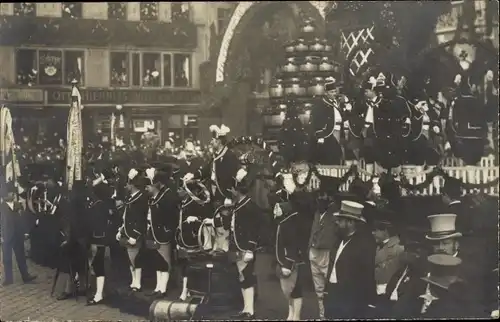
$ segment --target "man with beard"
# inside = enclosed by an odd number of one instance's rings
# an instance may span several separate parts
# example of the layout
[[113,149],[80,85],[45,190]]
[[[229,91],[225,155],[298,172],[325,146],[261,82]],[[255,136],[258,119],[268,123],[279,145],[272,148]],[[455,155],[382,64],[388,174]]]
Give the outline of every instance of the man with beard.
[[146,178],[137,169],[131,169],[128,174],[128,180],[126,186],[129,194],[124,203],[123,222],[116,236],[116,238],[122,245],[126,247],[130,263],[131,279],[130,288],[132,292],[137,292],[141,290],[141,280],[142,272],[141,253],[147,228],[148,202],[148,197],[142,190],[146,184]]
[[337,220],[338,234],[341,239],[337,244],[336,251],[328,272],[329,282],[327,289],[328,294],[325,299],[325,317],[332,319],[341,319],[362,318],[367,316],[376,299],[375,268],[375,261],[376,244],[373,236],[364,229],[359,228],[366,223],[366,219],[362,217],[363,205],[350,201],[342,201],[340,211],[334,214]]
[[166,295],[167,287],[172,267],[172,245],[174,241],[174,234],[177,223],[178,201],[177,191],[173,187],[171,180],[171,176],[168,169],[161,169],[149,168],[146,172],[150,181],[146,188],[150,195],[149,202],[147,239],[146,246],[153,250],[153,262],[156,272],[156,286],[154,290],[150,295],[156,297],[163,297]]

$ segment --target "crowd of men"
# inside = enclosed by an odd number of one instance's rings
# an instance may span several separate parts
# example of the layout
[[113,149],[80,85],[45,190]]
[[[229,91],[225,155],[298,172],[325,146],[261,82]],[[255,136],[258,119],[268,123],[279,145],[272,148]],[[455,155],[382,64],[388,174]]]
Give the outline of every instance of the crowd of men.
[[[443,210],[429,217],[430,230],[424,235],[428,245],[423,245],[408,237],[396,214],[376,207],[370,191],[359,191],[343,195],[325,178],[317,197],[283,174],[273,208],[276,266],[281,288],[289,303],[287,320],[298,320],[301,316],[304,282],[299,273],[309,263],[319,308],[319,318],[379,318],[383,317],[416,318],[486,317],[498,314],[498,272],[496,258],[496,229],[474,226],[475,217],[461,205],[459,181],[447,181],[443,198]],[[68,275],[64,290],[57,299],[64,300],[80,295],[75,288],[75,278],[82,284],[87,275],[85,261],[89,262],[89,270],[95,277],[94,294],[88,298],[88,306],[106,303],[103,292],[106,279],[105,260],[106,249],[117,242],[128,254],[130,273],[129,287],[131,292],[142,291],[142,269],[145,265],[152,266],[156,272],[156,288],[148,294],[153,298],[165,297],[172,267],[180,267],[183,278],[180,299],[185,301],[189,297],[187,268],[193,253],[227,253],[237,268],[244,306],[235,318],[251,319],[255,317],[255,265],[267,223],[264,212],[252,199],[249,192],[255,178],[251,165],[244,163],[225,144],[229,128],[213,126],[212,148],[217,152],[211,161],[201,167],[187,160],[182,167],[160,164],[131,168],[123,178],[106,169],[96,167],[86,182],[75,185],[73,194],[65,195],[57,182],[49,181],[31,238],[33,261],[45,262],[53,260],[57,268]],[[24,255],[24,234],[20,226],[18,213],[22,208],[17,201],[14,187],[5,186],[7,194],[2,203],[2,224],[4,285],[12,284],[12,250],[15,255],[24,282],[31,282],[36,278],[28,273]],[[34,205],[35,187],[27,198],[32,210]]]

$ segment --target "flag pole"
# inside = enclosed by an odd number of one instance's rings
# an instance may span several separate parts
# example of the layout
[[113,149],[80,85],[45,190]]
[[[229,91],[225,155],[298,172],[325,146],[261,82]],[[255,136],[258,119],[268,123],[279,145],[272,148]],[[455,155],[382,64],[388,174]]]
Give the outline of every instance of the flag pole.
[[66,161],[66,184],[68,190],[72,190],[73,184],[75,180],[82,180],[82,160],[83,144],[82,121],[81,111],[82,107],[81,100],[81,96],[77,86],[79,82],[75,79],[71,82],[72,86],[70,109],[68,117],[67,128],[67,138]]

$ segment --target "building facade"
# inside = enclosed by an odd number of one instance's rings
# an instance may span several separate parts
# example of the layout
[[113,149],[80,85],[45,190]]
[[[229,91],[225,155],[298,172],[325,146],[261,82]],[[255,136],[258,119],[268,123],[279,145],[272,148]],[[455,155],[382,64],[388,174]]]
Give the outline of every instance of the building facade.
[[182,141],[187,138],[199,139],[198,120],[201,101],[199,65],[208,59],[210,38],[216,28],[224,23],[228,5],[223,3],[216,5],[200,2],[105,2],[97,3],[75,2],[58,3],[0,3],[0,84],[1,98],[11,109],[15,123],[15,128],[26,134],[66,136],[66,119],[71,97],[71,82],[76,79],[82,96],[84,126],[86,132],[99,133],[105,141],[109,139],[112,114],[116,117],[118,132],[126,139],[135,139],[148,129],[154,128],[164,142],[171,135]]

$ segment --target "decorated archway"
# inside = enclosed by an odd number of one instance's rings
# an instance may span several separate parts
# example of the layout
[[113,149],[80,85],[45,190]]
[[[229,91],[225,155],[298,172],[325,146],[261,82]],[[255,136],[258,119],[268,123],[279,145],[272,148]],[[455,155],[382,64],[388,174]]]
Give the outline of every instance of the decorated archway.
[[[237,46],[238,40],[238,36],[246,27],[249,23],[256,15],[260,11],[273,4],[273,2],[260,2],[253,1],[249,2],[239,2],[233,13],[223,36],[219,50],[217,55],[215,77],[216,83],[221,83],[225,81],[226,75],[226,69],[227,63],[230,58],[230,51],[232,47]],[[290,6],[298,16],[305,15],[314,20],[320,33],[324,32],[324,20],[326,12],[334,5],[334,1],[306,1],[304,2],[281,2],[280,5]]]

